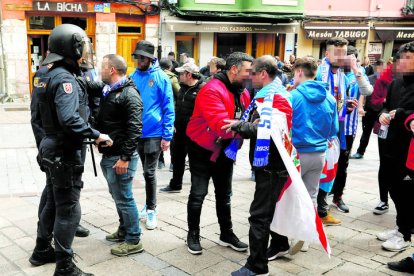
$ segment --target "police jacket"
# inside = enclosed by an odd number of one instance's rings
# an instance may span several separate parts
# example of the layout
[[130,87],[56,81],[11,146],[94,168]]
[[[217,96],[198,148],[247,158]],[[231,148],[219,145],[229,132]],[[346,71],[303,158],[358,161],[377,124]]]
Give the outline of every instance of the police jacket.
[[119,88],[109,92],[106,96],[101,96],[100,107],[97,122],[97,129],[104,133],[108,133],[114,144],[110,147],[99,147],[99,151],[105,155],[110,156],[120,156],[122,160],[129,160],[131,155],[136,151],[138,140],[142,133],[142,119],[143,103],[140,95],[131,79],[127,78],[124,84]]
[[176,129],[179,129],[185,131],[187,125],[193,112],[195,103],[196,97],[199,91],[205,84],[202,80],[198,80],[194,86],[190,86],[182,84],[179,92],[177,96],[177,99],[175,107],[176,117],[175,121],[175,125]]
[[39,148],[41,140],[42,140],[45,135],[45,132],[42,126],[42,122],[41,117],[39,106],[39,93],[34,93],[36,92],[35,88],[38,84],[40,79],[46,75],[49,69],[47,66],[43,66],[37,70],[34,76],[33,81],[33,90],[31,102],[30,106],[31,112],[31,123],[32,129],[36,142],[37,148]]
[[70,150],[77,150],[81,148],[82,142],[85,138],[97,139],[100,135],[99,131],[91,128],[81,117],[79,113],[79,100],[80,88],[74,76],[74,70],[62,63],[55,63],[53,67],[43,76],[38,79],[34,85],[33,95],[36,95],[38,102],[31,107],[38,109],[40,114],[41,125],[46,136],[54,137],[57,142],[63,149]]

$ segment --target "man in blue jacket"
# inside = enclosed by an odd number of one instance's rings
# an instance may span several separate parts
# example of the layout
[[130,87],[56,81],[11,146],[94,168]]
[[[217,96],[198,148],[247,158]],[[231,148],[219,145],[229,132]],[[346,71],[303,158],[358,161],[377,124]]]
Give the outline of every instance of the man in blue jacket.
[[[292,91],[292,107],[293,111],[292,124],[292,142],[300,155],[301,175],[305,185],[316,208],[320,177],[325,161],[325,153],[328,147],[328,140],[333,137],[336,137],[338,132],[338,116],[335,99],[328,91],[328,85],[323,82],[314,80],[318,66],[316,60],[311,57],[306,57],[297,59],[293,68],[294,72],[294,85],[296,89]],[[307,251],[307,246],[303,246],[302,251]]]
[[168,77],[159,66],[158,62],[154,55],[154,45],[148,41],[142,40],[137,43],[135,50],[132,55],[135,61],[136,70],[130,76],[140,92],[143,102],[144,108],[142,116],[142,134],[139,140],[138,147],[138,152],[142,163],[146,185],[146,206],[144,208],[147,219],[145,225],[147,229],[151,230],[157,228],[156,209],[156,169],[159,156],[161,152],[168,150],[174,131],[174,121],[175,117],[174,110],[174,102],[172,88],[170,81]]

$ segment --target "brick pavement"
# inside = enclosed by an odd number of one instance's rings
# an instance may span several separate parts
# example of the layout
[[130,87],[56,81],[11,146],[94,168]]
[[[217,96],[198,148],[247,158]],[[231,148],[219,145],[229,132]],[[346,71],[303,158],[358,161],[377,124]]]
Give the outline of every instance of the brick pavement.
[[[73,247],[78,256],[79,267],[99,275],[226,275],[244,264],[248,255],[218,246],[219,230],[215,213],[214,191],[211,186],[203,208],[201,223],[202,245],[204,249],[202,256],[193,256],[187,252],[184,241],[186,236],[186,206],[189,190],[189,172],[185,173],[183,192],[179,194],[159,194],[159,228],[153,231],[146,230],[142,223],[143,233],[144,253],[126,257],[115,257],[108,252],[113,243],[105,241],[104,236],[117,228],[117,219],[114,204],[107,191],[106,184],[98,167],[99,177],[94,179],[89,159],[85,175],[85,188],[81,195],[82,215],[82,224],[91,230],[91,235],[86,238],[76,238]],[[349,214],[340,214],[334,211],[335,215],[343,221],[342,226],[326,227],[333,254],[329,260],[319,245],[312,245],[308,252],[270,262],[270,275],[403,275],[386,269],[386,263],[391,260],[398,260],[414,252],[414,247],[402,253],[382,251],[380,242],[375,239],[375,233],[394,226],[395,214],[393,206],[388,214],[378,216],[372,215],[372,209],[378,202],[378,191],[376,179],[378,160],[375,139],[373,139],[363,160],[352,160],[349,169],[349,177],[344,199],[349,205],[351,210]],[[3,111],[0,105],[0,167],[0,218],[0,267],[2,275],[52,275],[54,266],[50,264],[36,268],[29,264],[28,259],[35,244],[38,200],[45,181],[35,162],[36,150],[29,123],[29,111]],[[232,210],[235,232],[244,242],[248,242],[248,211],[254,190],[254,184],[248,180],[250,173],[247,157],[247,142],[238,158],[234,176]],[[134,182],[134,193],[138,206],[142,207],[145,197],[142,174],[138,173]],[[166,168],[158,172],[158,186],[163,187],[172,175]],[[166,154],[167,161],[170,154]]]

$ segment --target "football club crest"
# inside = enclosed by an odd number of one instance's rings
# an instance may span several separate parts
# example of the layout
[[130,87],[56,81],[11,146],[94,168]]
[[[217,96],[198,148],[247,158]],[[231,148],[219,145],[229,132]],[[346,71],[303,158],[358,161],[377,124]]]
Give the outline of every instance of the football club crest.
[[150,79],[149,82],[149,86],[152,87],[154,83],[152,79]]
[[64,92],[68,94],[71,94],[73,92],[72,83],[63,83]]

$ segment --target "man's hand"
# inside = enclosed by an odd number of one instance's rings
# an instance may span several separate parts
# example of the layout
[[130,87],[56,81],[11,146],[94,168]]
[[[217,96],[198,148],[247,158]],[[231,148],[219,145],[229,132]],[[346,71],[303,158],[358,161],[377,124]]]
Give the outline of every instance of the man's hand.
[[169,149],[170,145],[170,141],[167,141],[163,139],[162,138],[160,146],[162,150],[163,151],[167,151]]
[[349,54],[348,59],[349,59],[350,67],[354,74],[356,75],[358,71],[357,59],[354,54],[350,55]]
[[346,106],[348,111],[351,112],[358,106],[358,100],[356,99],[349,99],[351,100],[347,100],[347,102]]
[[111,138],[106,134],[100,134],[100,136],[95,140],[95,144],[98,145],[103,142],[105,142],[105,144],[101,146],[104,147],[111,147],[113,144],[113,142]]
[[[226,119],[222,121],[227,124],[223,126],[222,125],[221,130],[225,130],[227,134],[228,133],[229,133],[231,130],[232,132],[231,127],[240,121],[237,120]],[[235,136],[235,132],[233,130],[233,136]]]
[[124,161],[119,159],[113,167],[115,169],[116,173],[116,174],[121,175],[127,173],[128,168],[129,164],[129,162],[128,161]]
[[380,117],[379,116],[379,121],[381,125],[389,125],[391,120],[391,118],[390,114],[386,113],[382,113]]
[[389,114],[392,120],[393,119],[395,118],[396,110],[392,110],[392,112],[391,110]]
[[410,123],[410,128],[413,133],[414,133],[414,121],[413,119]]

